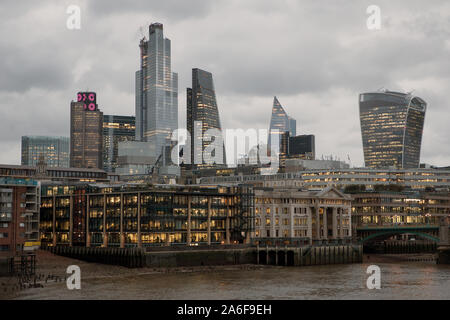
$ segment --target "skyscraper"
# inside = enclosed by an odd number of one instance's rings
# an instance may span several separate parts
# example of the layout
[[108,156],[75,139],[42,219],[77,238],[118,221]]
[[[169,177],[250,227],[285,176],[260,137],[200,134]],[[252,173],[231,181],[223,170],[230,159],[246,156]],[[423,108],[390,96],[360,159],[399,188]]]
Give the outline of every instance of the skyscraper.
[[70,166],[77,168],[97,168],[101,169],[103,165],[102,148],[103,114],[98,108],[96,101],[96,94],[93,92],[79,92],[77,102],[71,101],[70,146]]
[[36,166],[39,160],[42,154],[45,162],[48,167],[69,167],[69,137],[36,136],[22,136],[21,153],[21,165]]
[[[211,138],[206,136],[206,131],[210,129],[215,129],[222,130],[220,122],[219,114],[214,86],[212,75],[211,73],[194,67],[192,70],[192,88],[187,88],[187,129],[191,136],[191,163],[201,167],[205,167],[212,166],[204,163],[200,164],[195,163],[194,159],[202,159],[202,151],[210,145],[213,141],[205,141]],[[226,164],[225,146],[221,148],[216,148],[215,151],[218,154],[212,154],[213,157],[220,160],[216,164]],[[196,130],[200,131],[198,137],[195,137]],[[196,128],[196,121],[198,126],[201,121],[201,128]],[[202,141],[195,141],[196,138],[200,140]]]
[[420,161],[420,153],[425,114],[427,105],[425,101],[420,98],[409,93],[407,94],[397,92],[386,91],[382,92],[372,92],[360,94],[359,99],[359,106],[365,165],[366,167],[377,168],[387,167],[404,168],[418,168]]
[[[278,100],[276,96],[274,98],[271,118],[270,123],[268,142],[268,151],[270,151],[272,135],[274,136],[278,136],[279,146],[281,141],[281,136],[284,132],[288,131],[290,136],[296,136],[296,120],[289,116],[287,114]],[[278,130],[278,134],[276,134],[275,130]]]
[[119,142],[128,141],[133,141],[135,138],[135,117],[131,116],[105,115],[103,117],[103,169],[108,172],[115,172],[115,170],[118,166],[118,148]]
[[155,145],[156,157],[160,154],[163,146],[167,145],[173,131],[178,128],[178,74],[171,72],[171,41],[163,36],[163,25],[159,23],[154,23],[149,26],[149,39],[143,38],[140,42],[140,69],[136,73],[136,141],[142,141],[149,142]]

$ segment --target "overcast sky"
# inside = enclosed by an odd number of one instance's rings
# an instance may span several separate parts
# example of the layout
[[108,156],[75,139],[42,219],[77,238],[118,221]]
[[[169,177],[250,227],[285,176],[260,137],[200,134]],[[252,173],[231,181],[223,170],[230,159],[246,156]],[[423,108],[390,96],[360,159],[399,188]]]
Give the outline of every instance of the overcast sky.
[[[225,0],[221,1],[202,0],[84,1],[32,1],[2,0],[0,6],[0,163],[20,164],[20,140],[22,135],[69,135],[69,119],[70,101],[76,98],[76,91],[89,89],[97,92],[97,101],[104,114],[134,115],[134,75],[139,66],[139,40],[152,22],[163,22],[165,36],[172,40],[172,69],[179,75],[179,112],[180,126],[185,127],[186,104],[185,92],[191,81],[191,68],[196,67],[212,72],[214,80],[222,126],[226,128],[268,128],[274,94],[288,114],[297,119],[297,134],[316,134],[316,157],[332,154],[346,160],[349,154],[353,166],[363,166],[363,156],[358,107],[358,93],[384,88],[403,92],[412,91],[428,103],[422,146],[421,162],[442,166],[450,164],[450,107],[448,95],[450,87],[450,0],[368,1]],[[67,8],[71,3],[81,7],[81,30],[70,30],[66,28]],[[380,30],[368,30],[366,8],[372,4],[380,6],[382,21]]]

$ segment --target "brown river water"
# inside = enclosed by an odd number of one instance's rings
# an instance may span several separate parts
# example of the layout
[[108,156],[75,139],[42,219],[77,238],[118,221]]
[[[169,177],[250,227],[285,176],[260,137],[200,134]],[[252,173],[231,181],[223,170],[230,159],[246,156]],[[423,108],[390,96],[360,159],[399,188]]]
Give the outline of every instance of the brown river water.
[[[300,267],[254,266],[249,269],[232,267],[220,267],[216,269],[191,272],[163,273],[154,273],[141,270],[115,274],[110,272],[104,275],[100,272],[83,278],[83,269],[81,265],[81,290],[68,290],[65,282],[46,284],[44,288],[34,288],[20,291],[14,299],[182,299],[206,300],[211,299],[360,299],[450,299],[450,265],[437,265],[433,262],[416,262],[400,261],[393,263],[378,262],[372,261],[359,264],[314,266]],[[381,268],[381,289],[367,289],[366,282],[368,277],[367,266],[375,264]]]

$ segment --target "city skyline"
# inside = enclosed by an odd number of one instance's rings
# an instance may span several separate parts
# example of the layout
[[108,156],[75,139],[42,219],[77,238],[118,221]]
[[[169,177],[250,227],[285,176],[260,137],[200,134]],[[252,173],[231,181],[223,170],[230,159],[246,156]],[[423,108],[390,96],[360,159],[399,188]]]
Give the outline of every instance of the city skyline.
[[[373,31],[366,29],[367,3],[341,7],[330,2],[329,9],[318,12],[314,4],[287,1],[280,4],[266,2],[254,3],[250,2],[241,7],[232,26],[225,27],[213,21],[219,21],[237,5],[233,1],[211,4],[199,1],[189,5],[180,4],[177,11],[156,2],[144,3],[132,9],[100,1],[88,4],[81,0],[82,29],[72,31],[65,28],[65,3],[58,5],[43,2],[37,23],[40,27],[33,39],[36,50],[34,57],[14,56],[6,48],[10,46],[21,52],[20,45],[5,37],[0,45],[5,48],[5,57],[12,57],[13,66],[2,65],[2,109],[4,113],[0,144],[6,151],[0,158],[0,163],[20,163],[20,136],[25,135],[68,135],[69,112],[66,107],[74,92],[88,88],[102,97],[102,111],[109,114],[134,115],[134,71],[139,68],[136,45],[141,37],[139,27],[146,29],[151,22],[162,22],[165,27],[165,33],[172,41],[172,65],[180,75],[179,126],[185,128],[185,87],[189,86],[191,68],[196,65],[213,73],[221,112],[222,128],[266,128],[270,117],[271,96],[277,95],[289,109],[289,114],[302,122],[298,134],[316,134],[317,156],[333,154],[346,161],[348,153],[354,166],[363,166],[363,154],[358,115],[358,94],[383,87],[402,92],[413,90],[429,104],[422,143],[421,162],[442,166],[448,165],[450,153],[446,120],[450,116],[446,106],[445,90],[449,83],[448,52],[450,48],[447,38],[448,23],[446,14],[448,6],[445,2],[429,4],[425,13],[424,3],[412,1],[406,6],[383,1],[379,3],[384,18],[381,30]],[[16,38],[21,38],[28,28],[20,25],[21,17],[29,18],[38,14],[31,5],[26,8],[11,7],[12,19],[5,17],[1,24]],[[267,48],[266,37],[281,33],[285,36],[277,39],[275,48]],[[73,48],[68,44],[82,40],[84,45],[71,52],[64,50]],[[187,36],[199,27],[205,31],[197,38]],[[41,100],[38,111],[31,107],[31,101]],[[271,12],[271,21],[287,22],[266,24],[266,15]],[[42,11],[47,12],[52,19],[43,19]],[[230,48],[228,55],[219,54],[225,48]],[[422,41],[423,48],[416,48],[417,41]],[[45,42],[45,46],[38,43],[44,39],[55,39]],[[126,19],[135,23],[120,23]],[[30,77],[20,77],[25,71]],[[49,49],[55,56],[50,60]],[[408,55],[397,55],[404,50]],[[240,69],[240,77],[235,76]]]

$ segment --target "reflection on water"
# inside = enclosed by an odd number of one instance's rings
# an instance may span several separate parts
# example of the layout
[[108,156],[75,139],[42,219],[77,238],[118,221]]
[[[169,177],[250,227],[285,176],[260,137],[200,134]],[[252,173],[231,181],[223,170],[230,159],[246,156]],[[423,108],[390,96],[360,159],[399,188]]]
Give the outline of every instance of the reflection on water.
[[366,288],[367,277],[366,270],[369,264],[337,265],[302,267],[270,267],[258,270],[235,270],[197,273],[153,274],[104,278],[82,279],[82,290],[69,291],[64,284],[59,283],[50,285],[42,289],[30,289],[20,294],[19,299],[201,299],[205,300],[210,299],[450,299],[450,266],[425,263],[402,262],[396,264],[380,263],[376,264],[381,268],[381,290],[370,290]]

